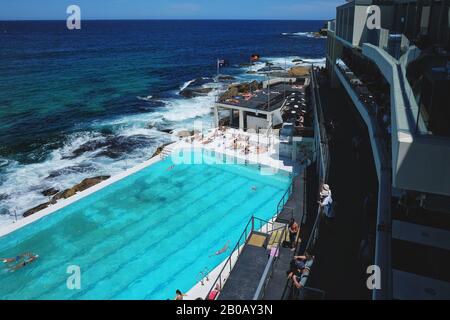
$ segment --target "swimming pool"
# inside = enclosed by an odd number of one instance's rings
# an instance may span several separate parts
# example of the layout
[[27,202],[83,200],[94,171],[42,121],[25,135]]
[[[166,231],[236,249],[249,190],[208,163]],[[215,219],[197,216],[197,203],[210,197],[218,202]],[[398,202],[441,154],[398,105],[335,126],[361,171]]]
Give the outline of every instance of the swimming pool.
[[[164,299],[173,298],[176,288],[186,292],[197,283],[196,275],[206,268],[211,271],[230,254],[209,257],[228,242],[233,247],[251,216],[268,219],[275,214],[277,204],[290,184],[291,179],[289,173],[281,171],[274,175],[261,175],[257,165],[190,164],[177,164],[170,170],[166,170],[173,165],[170,157],[129,176],[10,234],[0,238],[0,257],[12,257],[24,252],[33,252],[41,256],[37,261],[16,272],[9,272],[4,265],[0,265],[0,299]],[[81,268],[81,290],[69,290],[66,285],[68,276],[67,267],[75,265]]]

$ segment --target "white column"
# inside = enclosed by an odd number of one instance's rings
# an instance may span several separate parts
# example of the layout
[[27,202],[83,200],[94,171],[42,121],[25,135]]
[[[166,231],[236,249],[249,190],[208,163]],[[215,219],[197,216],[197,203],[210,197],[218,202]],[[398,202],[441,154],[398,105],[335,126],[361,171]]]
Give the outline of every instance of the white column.
[[245,112],[243,110],[239,110],[239,128],[240,130],[244,130],[244,120]]
[[218,107],[216,104],[214,107],[214,119],[215,127],[218,128],[219,126],[219,116]]
[[271,113],[270,113],[268,114],[267,115],[268,129],[272,128],[273,122],[273,118]]

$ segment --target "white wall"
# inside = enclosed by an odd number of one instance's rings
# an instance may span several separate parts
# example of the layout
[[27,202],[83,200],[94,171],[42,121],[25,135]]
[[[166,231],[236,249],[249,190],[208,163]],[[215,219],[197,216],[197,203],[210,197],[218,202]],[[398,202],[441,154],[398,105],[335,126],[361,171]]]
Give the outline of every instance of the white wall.
[[247,115],[247,130],[250,129],[256,130],[256,128],[263,129],[267,129],[268,125],[267,119],[266,118],[262,118],[256,117],[249,115]]

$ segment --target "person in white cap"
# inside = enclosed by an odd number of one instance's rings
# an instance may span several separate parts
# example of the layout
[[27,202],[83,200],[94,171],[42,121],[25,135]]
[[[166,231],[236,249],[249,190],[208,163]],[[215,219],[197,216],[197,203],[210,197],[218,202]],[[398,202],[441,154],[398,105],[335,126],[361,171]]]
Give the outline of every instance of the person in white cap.
[[328,197],[326,196],[331,196],[331,190],[328,184],[323,184],[322,189],[320,193],[320,197],[323,198]]
[[334,211],[332,207],[333,201],[331,195],[331,190],[329,186],[330,185],[324,184],[320,193],[321,199],[318,203],[322,209],[324,214],[328,221],[329,220],[334,218]]

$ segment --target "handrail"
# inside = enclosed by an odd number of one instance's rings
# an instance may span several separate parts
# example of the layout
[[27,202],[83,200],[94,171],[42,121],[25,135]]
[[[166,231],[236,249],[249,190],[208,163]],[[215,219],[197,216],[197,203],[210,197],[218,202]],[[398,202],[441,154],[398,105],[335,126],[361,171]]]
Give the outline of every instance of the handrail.
[[265,292],[269,281],[273,273],[274,267],[276,264],[278,260],[276,256],[277,255],[279,255],[283,239],[285,238],[286,230],[286,226],[282,226],[284,227],[278,229],[283,229],[280,240],[277,245],[276,250],[276,255],[271,255],[261,278],[256,291],[254,295],[253,300],[259,300],[264,298]]
[[[278,216],[282,211],[289,198],[289,197],[292,193],[293,189],[294,180],[292,180],[288,188],[280,200],[277,205],[277,213],[276,215],[272,220],[276,219]],[[280,211],[280,206],[282,206],[281,209]],[[287,195],[287,200],[286,198]]]
[[[326,130],[324,124],[324,117],[321,104],[320,96],[317,91],[315,73],[314,68],[312,74],[312,86],[313,94],[317,125],[318,132],[317,132],[320,143],[319,147],[320,153],[318,159],[321,163],[321,167],[324,171],[319,173],[319,179],[323,180],[322,183],[327,180],[328,176],[329,166],[329,160],[328,139],[326,135]],[[317,211],[317,215],[309,235],[309,237],[303,253],[310,252],[314,245],[318,237],[318,232],[320,227],[321,217],[321,208],[318,204]],[[287,292],[290,288],[291,281],[288,278],[281,298],[284,299]],[[321,189],[322,185],[318,188]]]
[[[241,245],[241,241],[244,239],[245,240],[243,244],[244,245],[246,244],[249,237],[254,230],[259,231],[263,229],[262,222],[266,228],[266,233],[269,234],[274,231],[279,229],[274,229],[274,223],[270,221],[265,220],[252,216],[248,222],[238,241],[227,260],[225,261],[224,265],[216,279],[209,290],[205,300],[208,300],[210,293],[214,290],[216,285],[219,283],[219,286],[222,290],[225,279],[222,282],[222,276],[228,265],[229,271],[230,274],[237,260],[240,255],[242,250],[240,249]],[[233,265],[232,261],[233,257],[236,250],[238,254]],[[255,228],[255,221],[258,221],[261,226],[257,229]],[[270,232],[269,229],[269,225],[272,227]],[[248,230],[250,225],[252,227]]]

